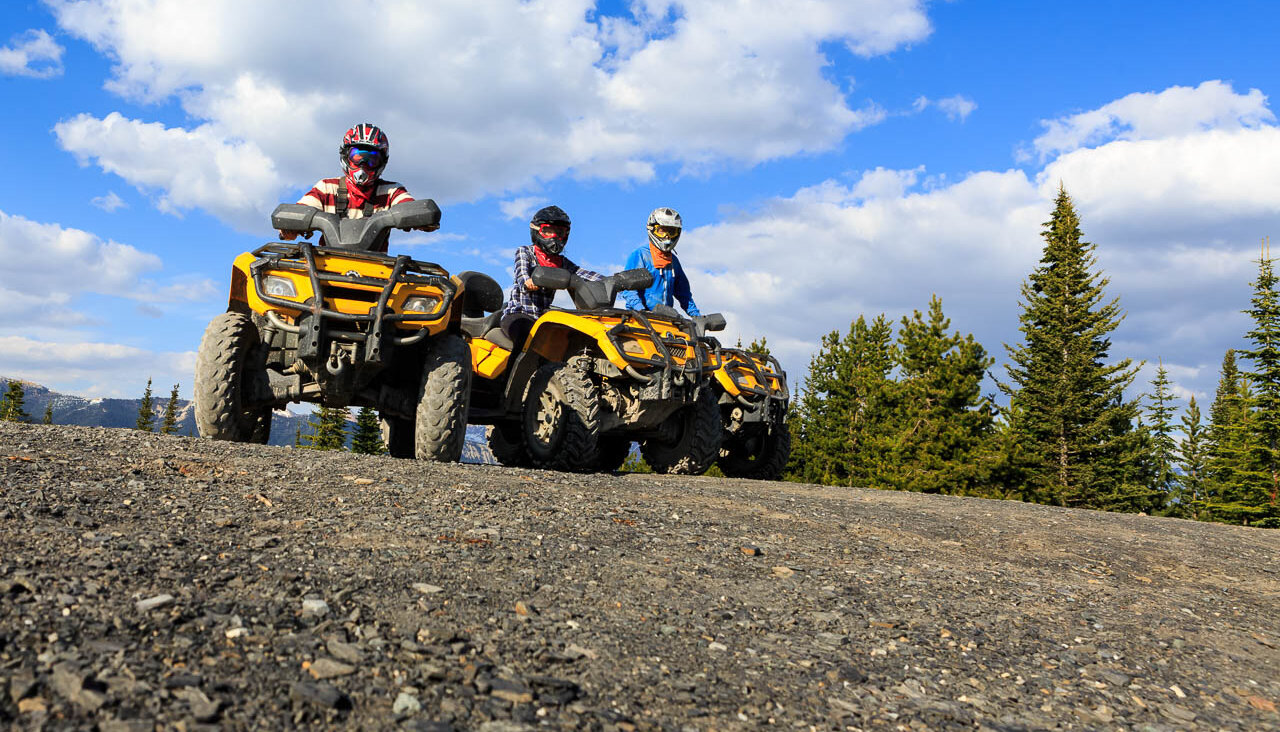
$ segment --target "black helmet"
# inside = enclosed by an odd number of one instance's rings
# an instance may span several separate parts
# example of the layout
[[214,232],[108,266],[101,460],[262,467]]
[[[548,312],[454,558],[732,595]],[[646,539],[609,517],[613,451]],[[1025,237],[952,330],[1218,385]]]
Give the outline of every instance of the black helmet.
[[530,222],[531,242],[552,254],[560,254],[563,250],[567,241],[571,224],[570,218],[562,209],[553,205],[541,209],[535,213]]

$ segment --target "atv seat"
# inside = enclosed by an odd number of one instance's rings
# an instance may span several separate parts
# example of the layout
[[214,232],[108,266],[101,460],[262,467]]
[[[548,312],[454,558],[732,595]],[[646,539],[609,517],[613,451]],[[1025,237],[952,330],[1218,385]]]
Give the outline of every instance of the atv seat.
[[482,317],[468,317],[464,316],[461,320],[461,330],[470,337],[483,339],[495,344],[509,351],[514,349],[514,344],[506,334],[500,328],[501,316],[501,310]]

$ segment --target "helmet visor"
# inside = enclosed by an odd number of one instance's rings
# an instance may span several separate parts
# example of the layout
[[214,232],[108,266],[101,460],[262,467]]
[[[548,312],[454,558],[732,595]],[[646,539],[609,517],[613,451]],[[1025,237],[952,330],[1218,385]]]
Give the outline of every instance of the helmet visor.
[[679,227],[664,226],[655,224],[650,227],[650,231],[656,239],[665,240],[677,239],[680,235],[681,231]]
[[384,154],[380,151],[375,149],[355,148],[351,148],[347,154],[347,159],[353,166],[369,169],[375,169],[379,167],[385,158]]

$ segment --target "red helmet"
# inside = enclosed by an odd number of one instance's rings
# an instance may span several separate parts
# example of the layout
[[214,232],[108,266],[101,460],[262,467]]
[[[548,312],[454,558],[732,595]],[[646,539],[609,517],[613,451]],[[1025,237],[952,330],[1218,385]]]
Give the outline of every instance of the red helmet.
[[361,185],[377,179],[385,168],[389,155],[389,140],[381,129],[371,123],[359,123],[346,130],[340,149],[340,157],[343,171],[349,175],[356,184]]

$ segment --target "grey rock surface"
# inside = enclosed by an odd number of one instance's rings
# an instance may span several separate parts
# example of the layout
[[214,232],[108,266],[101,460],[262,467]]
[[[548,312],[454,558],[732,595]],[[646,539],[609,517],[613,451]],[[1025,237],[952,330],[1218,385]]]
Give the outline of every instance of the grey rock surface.
[[114,429],[5,424],[0,425],[0,729],[275,729],[305,727],[380,729],[808,730],[1280,729],[1280,532],[1005,502],[793,484],[648,475],[594,476],[240,445]]

